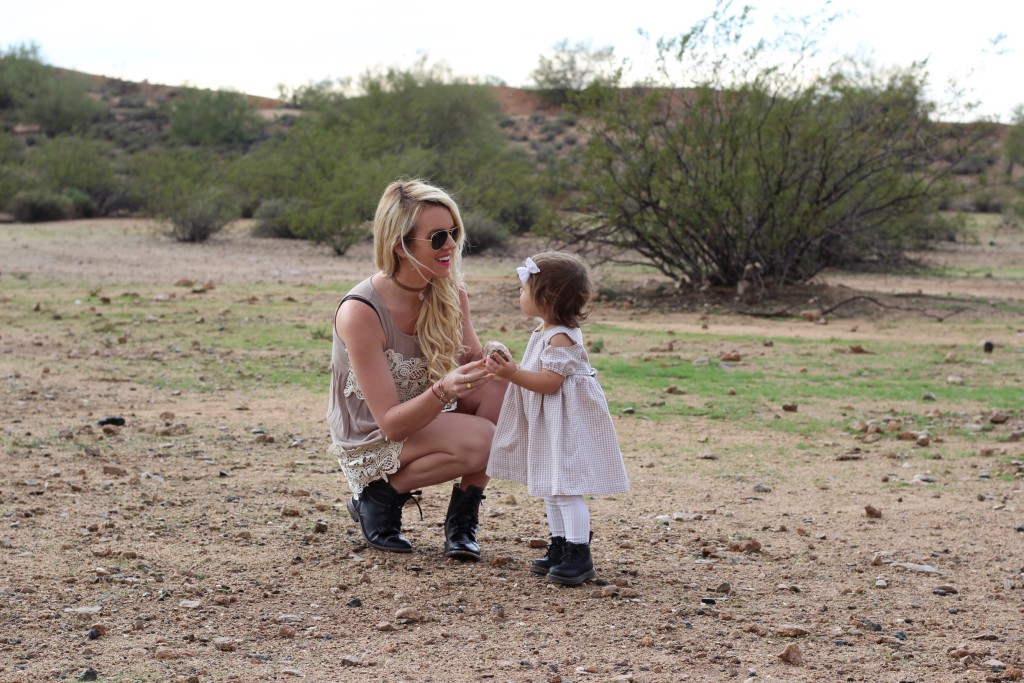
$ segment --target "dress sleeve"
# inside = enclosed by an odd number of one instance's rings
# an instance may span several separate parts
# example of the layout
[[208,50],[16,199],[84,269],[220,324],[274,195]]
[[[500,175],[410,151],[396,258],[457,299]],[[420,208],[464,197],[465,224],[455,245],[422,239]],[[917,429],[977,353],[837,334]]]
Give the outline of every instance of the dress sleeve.
[[583,372],[588,366],[585,350],[579,343],[566,347],[548,345],[541,351],[541,364],[543,369],[552,371],[564,377]]

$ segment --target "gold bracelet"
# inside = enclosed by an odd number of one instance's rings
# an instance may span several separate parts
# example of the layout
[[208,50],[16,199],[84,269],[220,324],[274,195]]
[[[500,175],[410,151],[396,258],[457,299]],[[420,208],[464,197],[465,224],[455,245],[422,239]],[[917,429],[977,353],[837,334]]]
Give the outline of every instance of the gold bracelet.
[[448,402],[444,397],[443,389],[438,389],[439,382],[432,385],[431,389],[434,394],[443,405],[447,404]]
[[435,394],[442,403],[446,405],[451,402],[452,398],[448,394],[443,385],[443,377],[441,381],[440,379],[432,388],[436,388]]

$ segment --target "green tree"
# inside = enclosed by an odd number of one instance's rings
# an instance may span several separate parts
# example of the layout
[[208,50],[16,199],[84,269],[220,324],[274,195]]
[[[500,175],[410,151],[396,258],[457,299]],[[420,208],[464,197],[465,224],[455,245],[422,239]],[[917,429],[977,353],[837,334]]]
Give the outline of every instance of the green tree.
[[88,85],[79,74],[58,71],[42,62],[36,45],[14,47],[0,54],[0,111],[7,120],[19,123],[38,124],[47,135],[84,132],[107,112],[105,105],[92,99],[88,94]]
[[774,46],[764,42],[743,48],[739,43],[748,15],[727,16],[717,13],[677,39],[658,41],[663,64],[678,60],[682,72],[698,76],[692,87],[592,88],[575,100],[593,136],[578,167],[572,201],[583,217],[559,225],[563,238],[599,252],[609,259],[650,264],[668,276],[695,284],[736,285],[745,280],[770,285],[805,281],[826,267],[868,260],[888,262],[899,259],[905,250],[938,233],[937,205],[954,190],[947,182],[952,164],[992,133],[987,127],[944,124],[932,120],[933,107],[921,99],[925,75],[920,65],[886,74],[836,67],[829,73],[813,78],[764,60]]
[[499,108],[490,88],[450,78],[445,69],[421,65],[409,71],[394,69],[363,74],[357,85],[359,96],[351,97],[330,89],[330,85],[312,86],[299,94],[304,113],[289,132],[259,145],[241,164],[237,183],[251,198],[288,200],[275,203],[275,223],[294,235],[327,243],[339,254],[367,236],[367,226],[384,185],[400,175],[426,177],[454,192],[464,209],[478,211],[519,231],[530,228],[538,213],[538,199],[532,179],[532,170],[523,153],[512,150],[498,124]]
[[264,123],[244,95],[235,92],[188,89],[183,89],[173,101],[167,135],[172,141],[195,146],[244,146],[258,139],[263,133]]
[[538,66],[529,74],[537,88],[543,92],[548,99],[561,103],[566,102],[573,93],[579,93],[591,86],[606,86],[618,81],[620,69],[615,57],[613,47],[593,48],[588,40],[571,45],[567,38],[554,45],[554,53],[549,57],[541,55],[538,60]]

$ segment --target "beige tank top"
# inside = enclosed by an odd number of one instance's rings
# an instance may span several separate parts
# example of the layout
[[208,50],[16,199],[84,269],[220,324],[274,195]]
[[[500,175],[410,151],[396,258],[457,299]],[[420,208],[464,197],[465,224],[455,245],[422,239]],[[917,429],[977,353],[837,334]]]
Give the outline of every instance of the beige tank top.
[[[366,404],[359,381],[351,367],[348,351],[344,343],[338,336],[336,326],[332,319],[332,365],[329,403],[327,418],[333,442],[345,450],[362,447],[385,439]],[[374,309],[385,334],[387,359],[400,401],[404,402],[419,395],[430,386],[427,361],[420,349],[417,336],[403,333],[396,324],[386,306],[368,278],[355,286],[340,302],[355,300]]]

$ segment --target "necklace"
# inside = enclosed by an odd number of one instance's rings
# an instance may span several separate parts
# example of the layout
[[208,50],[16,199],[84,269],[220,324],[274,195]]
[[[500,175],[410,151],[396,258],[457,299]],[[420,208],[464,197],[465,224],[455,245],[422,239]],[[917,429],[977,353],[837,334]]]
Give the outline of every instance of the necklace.
[[400,288],[407,291],[417,293],[419,301],[423,301],[425,297],[425,292],[431,285],[430,281],[423,288],[416,288],[405,285],[399,281],[393,276],[389,276],[389,279]]

